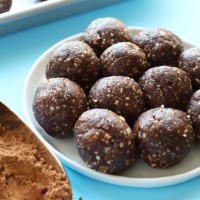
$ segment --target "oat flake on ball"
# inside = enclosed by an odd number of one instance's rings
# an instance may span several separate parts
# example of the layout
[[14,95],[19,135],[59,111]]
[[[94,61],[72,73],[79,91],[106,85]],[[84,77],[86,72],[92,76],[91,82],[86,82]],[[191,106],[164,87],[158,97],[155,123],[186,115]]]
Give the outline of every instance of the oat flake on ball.
[[65,42],[58,47],[53,53],[47,65],[46,70],[46,75],[47,79],[50,78],[64,77],[76,82],[86,91],[88,91],[92,84],[97,81],[100,75],[100,71],[99,60],[96,56],[93,50],[85,43],[81,41],[73,41],[69,42]]
[[160,66],[158,67],[150,68],[144,73],[140,79],[139,84],[141,87],[143,91],[145,98],[145,102],[148,108],[152,108],[159,107],[162,105],[173,108],[184,110],[186,109],[186,106],[192,94],[192,87],[191,82],[186,72],[180,69],[175,67],[164,66]]
[[147,29],[141,32],[137,35],[134,38],[134,43],[144,50],[143,51],[146,55],[151,67],[163,65],[176,66],[178,65],[178,59],[183,50],[183,45],[181,39],[176,35],[170,31],[166,29],[162,28],[153,28],[151,29]]
[[145,109],[144,97],[142,92],[138,84],[132,79],[128,77],[122,76],[111,76],[109,77],[105,77],[97,81],[92,87],[89,93],[88,99],[90,108],[105,108],[113,111],[122,116],[126,119],[127,123],[131,125],[132,126],[139,114],[141,114]]
[[135,79],[136,81],[140,77],[145,70],[147,70],[148,65],[147,61],[146,56],[141,48],[140,48],[136,45],[130,42],[120,42],[115,44],[114,44],[106,49],[102,54],[100,58],[100,63],[102,70],[104,76],[109,76],[116,75],[127,76]]
[[83,91],[79,85],[72,81],[68,79],[64,78],[52,78],[42,82],[38,87],[34,96],[33,103],[32,107],[34,116],[37,121],[46,132],[48,134],[54,137],[62,137],[72,135],[72,130],[76,121],[81,114],[87,109],[87,102],[86,97]]
[[85,112],[80,116],[75,125],[74,131],[75,141],[76,146],[78,150],[79,155],[88,166],[93,169],[104,173],[115,174],[130,167],[135,159],[135,151],[136,147],[135,140],[135,136],[132,131],[130,127],[126,123],[124,118],[106,109],[93,109]]
[[170,108],[155,108],[145,112],[139,117],[134,126],[134,131],[137,137],[138,144],[141,158],[149,165],[155,168],[167,168],[175,165],[181,162],[186,156],[190,151],[193,145],[194,137],[194,133],[192,125],[186,114],[182,111]]
[[91,22],[83,33],[81,39],[92,47],[98,57],[101,55],[104,50],[113,44],[120,42],[132,42],[132,39],[129,33],[127,26],[123,23],[117,19],[110,17],[106,17],[104,18],[100,18],[96,19]]

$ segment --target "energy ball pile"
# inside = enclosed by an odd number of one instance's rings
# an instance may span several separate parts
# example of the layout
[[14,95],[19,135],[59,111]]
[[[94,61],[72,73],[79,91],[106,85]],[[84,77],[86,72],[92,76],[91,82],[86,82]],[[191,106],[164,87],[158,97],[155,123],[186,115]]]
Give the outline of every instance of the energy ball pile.
[[184,51],[181,39],[171,31],[161,28],[146,29],[135,36],[131,35],[126,25],[117,19],[107,17],[93,20],[82,34],[79,41],[63,42],[52,54],[46,66],[46,79],[39,86],[35,94],[32,107],[35,118],[48,135],[60,138],[73,135],[77,151],[84,162],[92,169],[105,173],[116,174],[132,166],[138,152],[145,163],[154,168],[169,168],[181,162],[185,158],[192,148],[194,141],[200,141],[200,85],[200,50],[196,47]]

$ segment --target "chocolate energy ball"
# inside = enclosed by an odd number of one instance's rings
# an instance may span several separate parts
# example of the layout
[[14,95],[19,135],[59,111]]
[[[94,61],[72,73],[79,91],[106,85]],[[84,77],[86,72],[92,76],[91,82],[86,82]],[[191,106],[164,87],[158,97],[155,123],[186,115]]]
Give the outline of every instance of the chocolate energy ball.
[[135,141],[135,137],[132,131],[125,121],[124,118],[106,109],[93,109],[85,112],[80,116],[75,125],[74,131],[75,141],[76,146],[78,150],[79,155],[88,166],[93,169],[104,173],[115,174],[119,172],[128,168],[132,164],[135,159],[135,154],[136,148]]
[[36,120],[46,132],[48,134],[54,137],[62,137],[72,135],[72,130],[76,121],[81,114],[86,110],[87,106],[87,102],[86,97],[83,91],[78,84],[65,78],[53,78],[46,80],[40,84],[36,91],[33,101],[32,109]]
[[136,35],[134,39],[134,43],[138,45],[141,49],[142,48],[147,57],[147,58],[150,63],[151,67],[163,65],[176,66],[178,65],[178,59],[183,50],[183,47],[181,39],[176,35],[170,31],[162,28],[151,28],[153,29],[148,29],[141,32],[137,35]]
[[145,102],[148,108],[152,108],[159,107],[162,105],[173,108],[181,109],[185,110],[187,104],[192,94],[192,87],[191,82],[186,72],[178,68],[166,66],[158,66],[160,67],[155,67],[147,70],[140,79],[139,84],[141,87],[144,93],[145,98]]
[[124,117],[130,125],[133,125],[139,114],[141,114],[145,109],[143,94],[138,84],[132,79],[128,77],[120,76],[112,76],[108,77],[105,77],[97,81],[92,87],[89,93],[88,99],[90,108],[105,108],[111,110]]
[[200,89],[200,49],[196,47],[195,47],[184,51],[179,58],[179,68],[180,68],[187,72],[192,82],[193,88],[195,90]]
[[187,112],[190,117],[192,122],[193,122],[194,132],[195,130],[195,136],[197,141],[200,142],[200,90],[197,90],[192,96],[190,100],[187,108]]
[[0,13],[2,13],[6,12],[10,10],[12,4],[12,0],[0,0]]
[[114,44],[106,49],[102,54],[100,58],[100,63],[103,73],[104,76],[109,76],[116,75],[127,76],[133,78],[137,80],[147,68],[148,67],[147,62],[146,56],[142,50],[142,49],[135,45],[135,44],[128,42],[120,42],[116,44]]
[[97,56],[99,57],[104,50],[113,44],[120,42],[132,42],[132,39],[126,26],[126,25],[117,19],[109,17],[105,17],[107,18],[99,18],[92,21],[83,33],[82,36],[82,40],[91,46],[94,50]]
[[154,168],[167,168],[175,165],[181,162],[186,156],[190,151],[193,145],[194,137],[194,133],[192,125],[189,119],[186,114],[182,111],[170,108],[155,108],[145,112],[139,117],[134,126],[134,131],[137,137],[139,148],[141,158],[149,165]]
[[96,56],[93,50],[85,43],[81,41],[72,41],[70,42],[66,42],[64,43],[55,50],[48,63],[46,69],[46,75],[47,79],[52,78],[60,77],[64,77],[76,82],[85,90],[89,90],[90,86],[95,83],[98,79],[100,74],[99,60]]

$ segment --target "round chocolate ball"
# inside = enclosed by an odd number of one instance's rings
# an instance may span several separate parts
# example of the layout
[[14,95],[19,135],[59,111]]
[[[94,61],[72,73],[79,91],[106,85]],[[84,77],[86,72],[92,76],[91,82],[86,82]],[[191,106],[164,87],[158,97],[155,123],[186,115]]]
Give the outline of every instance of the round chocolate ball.
[[179,68],[187,72],[192,82],[193,89],[195,90],[200,89],[200,49],[196,47],[195,47],[184,51],[180,56],[179,59]]
[[138,143],[140,155],[143,160],[150,166],[154,168],[167,168],[175,165],[181,162],[186,156],[190,151],[193,145],[194,137],[194,133],[192,125],[186,114],[182,111],[170,108],[155,108],[145,112],[139,117],[134,126],[134,131],[136,135]]
[[200,142],[200,90],[197,90],[192,96],[188,104],[187,111],[187,113],[190,117],[191,121],[192,121],[195,133],[195,137],[198,142]]
[[83,33],[82,36],[82,40],[88,44],[93,48],[95,52],[98,57],[101,55],[104,50],[113,44],[120,42],[127,42],[132,41],[132,39],[126,26],[126,25],[117,19],[109,17],[105,17],[107,18],[99,18],[92,21]]
[[134,41],[140,48],[142,48],[147,57],[147,58],[150,63],[151,67],[163,65],[176,66],[178,65],[178,59],[183,50],[183,45],[181,39],[176,35],[170,31],[162,28],[151,28],[153,29],[148,29],[141,32],[137,35],[135,36]]
[[141,87],[143,91],[145,98],[145,102],[148,108],[152,108],[159,107],[163,104],[166,108],[167,107],[175,108],[185,110],[187,104],[192,94],[192,87],[191,82],[186,72],[178,68],[166,66],[158,66],[160,67],[155,67],[147,70],[140,79],[139,84]]
[[10,10],[12,4],[12,0],[1,0],[0,3],[0,13],[2,13],[6,12]]
[[134,44],[129,42],[118,42],[120,43],[114,44],[106,49],[102,54],[100,58],[100,63],[102,70],[104,76],[109,76],[116,75],[127,76],[133,78],[137,80],[147,68],[148,66],[146,56],[142,50],[141,48]]
[[37,121],[46,132],[48,134],[54,137],[62,137],[72,135],[72,130],[76,121],[81,114],[86,110],[87,106],[87,102],[86,97],[83,91],[78,84],[65,78],[52,78],[42,82],[38,87],[35,93],[32,107],[34,116]]
[[85,43],[81,41],[73,41],[69,42],[65,42],[55,50],[48,63],[46,69],[46,75],[47,79],[51,78],[62,77],[67,78],[78,83],[83,89],[87,91],[99,78],[100,72],[99,60],[94,52],[90,47],[90,46]]
[[93,109],[85,112],[80,116],[75,125],[74,131],[75,141],[76,146],[78,150],[79,155],[88,166],[93,169],[104,173],[115,174],[119,172],[128,168],[132,164],[135,159],[135,154],[136,148],[135,141],[135,137],[130,127],[126,123],[124,118],[106,109]]
[[128,124],[133,125],[139,114],[141,114],[145,109],[143,94],[138,84],[132,79],[128,77],[120,76],[112,76],[108,77],[105,77],[97,81],[92,87],[89,93],[88,99],[90,108],[105,108],[111,110],[124,117]]

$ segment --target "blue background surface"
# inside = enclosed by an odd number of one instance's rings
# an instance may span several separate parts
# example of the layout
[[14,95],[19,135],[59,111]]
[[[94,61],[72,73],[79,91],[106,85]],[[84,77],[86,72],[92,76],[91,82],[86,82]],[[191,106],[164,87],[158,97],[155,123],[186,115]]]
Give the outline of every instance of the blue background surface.
[[[93,19],[100,17],[112,16],[118,18],[129,26],[152,27],[164,27],[171,30],[181,37],[192,42],[200,47],[200,0],[133,0],[131,1],[125,1],[78,15],[64,18],[56,21],[2,37],[0,39],[0,99],[25,120],[22,105],[22,96],[24,83],[27,75],[31,67],[38,57],[51,46],[57,42],[69,36],[82,32]],[[74,194],[73,199],[78,200],[80,196],[85,200],[129,200],[133,199],[148,200],[154,199],[165,200],[171,199],[182,200],[200,200],[200,178],[198,177],[186,182],[171,186],[159,188],[136,188],[122,187],[109,184],[86,177],[65,166],[67,172],[71,182]]]

